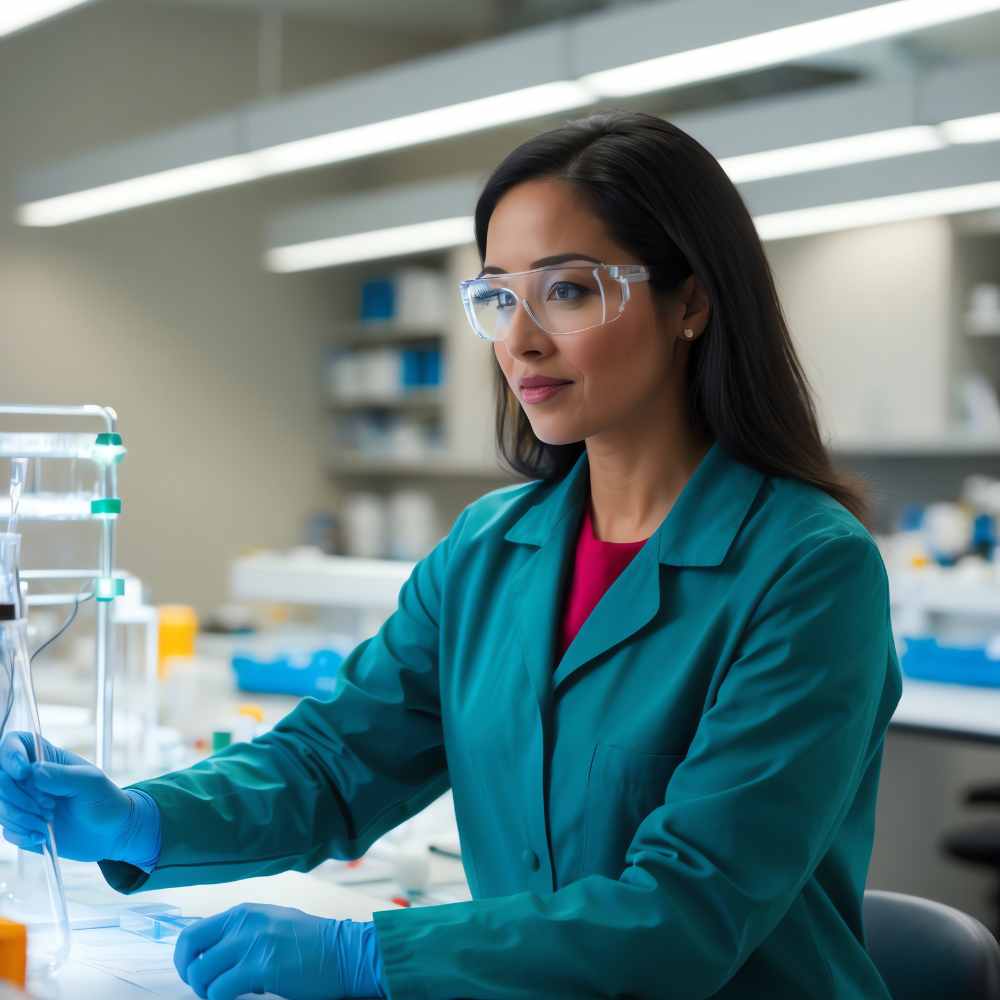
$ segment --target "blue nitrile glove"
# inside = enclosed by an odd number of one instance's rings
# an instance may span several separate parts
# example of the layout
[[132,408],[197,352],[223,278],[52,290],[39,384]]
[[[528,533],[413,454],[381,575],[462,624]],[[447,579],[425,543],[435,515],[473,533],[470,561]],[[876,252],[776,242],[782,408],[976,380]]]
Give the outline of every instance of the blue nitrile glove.
[[158,806],[147,793],[134,789],[121,790],[103,772],[82,757],[43,741],[44,762],[35,762],[34,736],[24,732],[9,732],[0,746],[0,821],[5,839],[24,849],[39,852],[45,836],[45,822],[53,823],[57,851],[61,857],[82,861],[120,860],[148,870],[153,869],[160,850],[160,818]]
[[174,951],[174,963],[180,976],[199,997],[211,1000],[232,1000],[245,994],[273,993],[289,1000],[337,1000],[341,998],[384,997],[381,957],[374,923],[320,918],[292,908],[260,904],[242,904],[213,916],[205,918],[181,931]]

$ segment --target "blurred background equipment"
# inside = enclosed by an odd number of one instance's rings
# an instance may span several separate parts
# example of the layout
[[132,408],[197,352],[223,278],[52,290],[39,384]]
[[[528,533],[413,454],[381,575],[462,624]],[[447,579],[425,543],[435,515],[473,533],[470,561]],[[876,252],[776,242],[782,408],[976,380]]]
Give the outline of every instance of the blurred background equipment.
[[[504,463],[496,443],[497,362],[493,347],[469,331],[457,287],[483,267],[474,240],[475,199],[491,170],[523,139],[571,118],[614,108],[641,110],[675,122],[713,152],[744,198],[762,240],[834,463],[870,484],[873,533],[885,559],[904,690],[885,747],[868,892],[920,897],[966,913],[1000,935],[1000,231],[1000,0],[810,0],[746,4],[737,0],[384,0],[374,5],[345,0],[9,0],[0,6],[0,117],[7,142],[0,167],[0,327],[6,332],[0,398],[31,404],[0,406],[0,482],[14,481],[17,504],[0,505],[0,527],[22,537],[25,633],[41,727],[49,738],[102,762],[121,783],[183,766],[269,729],[303,697],[330,697],[349,652],[384,624],[408,575],[477,496],[525,481]],[[347,886],[374,906],[424,904],[469,898],[450,792],[355,859],[327,861],[309,877],[321,900]],[[73,937],[120,929],[122,903],[83,865],[62,867]],[[128,987],[129,970],[86,946],[66,964]],[[128,518],[121,514],[119,413],[128,426]],[[17,874],[17,853],[1,844],[0,865]],[[78,398],[111,400],[116,407],[55,405]],[[927,912],[901,903],[899,927]],[[951,924],[936,910],[929,918],[943,941]]]

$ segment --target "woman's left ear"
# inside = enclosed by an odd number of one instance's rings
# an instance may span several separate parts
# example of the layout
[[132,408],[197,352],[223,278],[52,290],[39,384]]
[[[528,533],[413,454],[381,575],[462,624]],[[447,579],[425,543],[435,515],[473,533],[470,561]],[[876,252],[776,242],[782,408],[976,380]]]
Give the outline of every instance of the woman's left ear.
[[[685,339],[693,339],[698,333],[702,332],[707,324],[711,308],[707,293],[693,272],[685,281],[681,297],[684,305],[684,314],[682,318],[682,328]],[[689,328],[693,332],[688,336]]]

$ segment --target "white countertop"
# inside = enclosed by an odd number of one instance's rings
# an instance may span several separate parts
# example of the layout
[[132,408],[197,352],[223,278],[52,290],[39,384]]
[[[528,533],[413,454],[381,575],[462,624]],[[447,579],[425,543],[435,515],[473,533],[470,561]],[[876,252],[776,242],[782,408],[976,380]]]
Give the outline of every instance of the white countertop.
[[1000,743],[1000,688],[932,682],[912,679],[904,675],[902,696],[891,721],[891,726],[938,735]]
[[[50,1000],[77,1000],[86,996],[108,1000],[135,1000],[153,997],[191,998],[197,996],[180,979],[172,965],[173,942],[151,942],[116,928],[73,930],[71,957],[54,978],[46,982],[30,984],[33,996]],[[393,904],[377,902],[370,897],[310,874],[287,872],[279,875],[209,886],[195,886],[135,894],[129,898],[139,905],[159,900],[178,906],[187,915],[204,916],[219,912],[241,902],[259,902],[296,907],[318,916],[357,920],[371,920],[374,909],[390,909]]]

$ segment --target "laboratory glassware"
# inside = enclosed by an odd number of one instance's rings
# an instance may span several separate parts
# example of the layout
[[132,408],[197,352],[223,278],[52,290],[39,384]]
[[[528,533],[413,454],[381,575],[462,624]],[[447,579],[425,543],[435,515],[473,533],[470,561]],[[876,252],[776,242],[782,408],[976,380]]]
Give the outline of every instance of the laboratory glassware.
[[[117,488],[117,471],[126,451],[118,430],[118,417],[113,407],[89,404],[64,406],[19,405],[1,404],[0,416],[16,421],[57,418],[72,421],[98,422],[103,429],[98,433],[59,431],[8,431],[0,427],[0,459],[29,459],[33,463],[34,483],[20,495],[19,516],[22,521],[57,523],[98,522],[100,530],[96,567],[31,569],[21,572],[21,580],[41,586],[65,581],[73,590],[55,594],[44,593],[28,594],[27,605],[73,606],[81,600],[76,587],[85,582],[91,583],[96,604],[95,663],[96,686],[94,763],[105,771],[111,767],[115,651],[111,633],[113,623],[112,602],[124,593],[124,580],[113,575],[117,518],[122,510]],[[0,516],[6,512],[3,506],[6,498],[0,496]]]
[[[69,922],[53,827],[49,823],[38,853],[19,849],[0,886],[0,915],[27,925],[29,976],[46,976],[56,971],[68,957],[70,942]],[[26,627],[18,570],[20,562],[20,534],[0,532],[0,742],[9,733],[20,732],[29,734],[29,753],[32,760],[44,760],[39,718],[31,678],[26,636]]]

